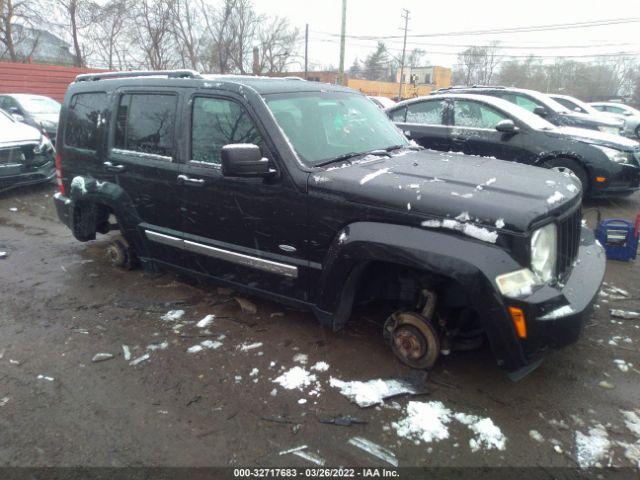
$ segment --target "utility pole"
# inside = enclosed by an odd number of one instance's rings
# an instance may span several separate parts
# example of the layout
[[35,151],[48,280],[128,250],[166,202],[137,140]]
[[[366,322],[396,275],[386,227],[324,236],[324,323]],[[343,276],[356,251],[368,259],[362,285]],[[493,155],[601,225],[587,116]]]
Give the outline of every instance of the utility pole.
[[309,26],[308,22],[305,26],[305,45],[304,66],[304,79],[307,80],[308,68],[308,50],[309,30]]
[[402,53],[401,64],[400,81],[399,92],[398,96],[400,102],[402,99],[402,95],[404,76],[405,57],[408,26],[409,14],[409,10],[403,8],[403,13],[402,17],[405,19],[404,34],[404,39]]
[[345,48],[346,26],[346,20],[347,0],[342,0],[342,21],[341,30],[340,53],[339,69],[338,78],[338,84],[343,85],[344,83],[344,66]]

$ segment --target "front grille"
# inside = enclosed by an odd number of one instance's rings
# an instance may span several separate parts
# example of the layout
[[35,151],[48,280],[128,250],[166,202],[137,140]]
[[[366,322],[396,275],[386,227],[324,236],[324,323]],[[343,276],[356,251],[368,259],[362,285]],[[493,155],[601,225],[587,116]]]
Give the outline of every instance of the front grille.
[[558,279],[562,280],[571,268],[577,256],[579,247],[581,233],[582,213],[580,205],[573,211],[559,219],[557,224],[558,238],[557,273]]

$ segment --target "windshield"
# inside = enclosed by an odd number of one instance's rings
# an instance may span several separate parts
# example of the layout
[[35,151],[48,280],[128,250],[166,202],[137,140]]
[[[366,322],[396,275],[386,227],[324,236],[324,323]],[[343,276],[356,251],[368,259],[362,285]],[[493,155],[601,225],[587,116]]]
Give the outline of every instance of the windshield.
[[59,114],[60,110],[60,103],[50,98],[42,96],[19,96],[17,99],[25,111],[34,114]]
[[407,139],[378,107],[366,97],[357,94],[334,92],[312,92],[304,93],[267,95],[265,99],[277,122],[302,160],[312,165],[319,164],[340,156],[355,153],[364,153],[375,150],[381,150],[396,146],[409,146]]
[[556,101],[549,96],[544,94],[532,91],[528,93],[534,98],[543,104],[548,108],[558,113],[568,113],[567,108]]

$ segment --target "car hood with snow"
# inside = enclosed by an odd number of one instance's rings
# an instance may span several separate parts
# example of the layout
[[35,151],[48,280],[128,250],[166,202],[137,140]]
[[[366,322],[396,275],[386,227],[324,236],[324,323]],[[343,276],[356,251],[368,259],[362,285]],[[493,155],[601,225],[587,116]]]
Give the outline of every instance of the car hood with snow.
[[489,158],[423,150],[419,151],[404,151],[390,158],[369,156],[352,164],[338,164],[311,175],[309,182],[309,193],[337,195],[351,202],[403,211],[409,217],[413,217],[408,223],[425,226],[437,226],[435,222],[445,220],[474,223],[491,229],[502,228],[525,233],[536,221],[564,212],[580,201],[580,185],[569,177],[542,169]]
[[33,127],[19,122],[4,122],[2,126],[2,133],[0,136],[0,148],[14,145],[18,143],[27,142],[38,142],[41,136],[39,131]]
[[640,147],[640,143],[636,141],[621,136],[593,130],[574,127],[559,127],[547,132],[550,135],[558,137],[570,137],[571,140],[575,140],[590,144],[595,144],[626,151],[634,150]]

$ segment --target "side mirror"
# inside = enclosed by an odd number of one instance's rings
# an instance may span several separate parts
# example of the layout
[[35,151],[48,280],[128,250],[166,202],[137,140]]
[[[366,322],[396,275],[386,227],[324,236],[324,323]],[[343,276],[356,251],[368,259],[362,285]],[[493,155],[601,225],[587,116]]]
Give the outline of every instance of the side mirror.
[[622,114],[625,116],[632,116],[633,114],[632,112],[626,111]]
[[11,115],[13,118],[15,120],[19,122],[24,122],[25,119],[24,118],[22,115],[15,113],[11,113]]
[[533,113],[542,117],[546,117],[548,114],[548,113],[545,107],[541,106],[538,106],[534,108]]
[[500,132],[505,133],[517,133],[520,129],[515,125],[513,121],[509,119],[505,119],[496,124],[495,129]]
[[269,162],[267,158],[263,158],[259,146],[252,144],[229,144],[222,147],[221,154],[222,163],[221,168],[223,176],[236,177],[258,177],[265,176],[270,173]]

